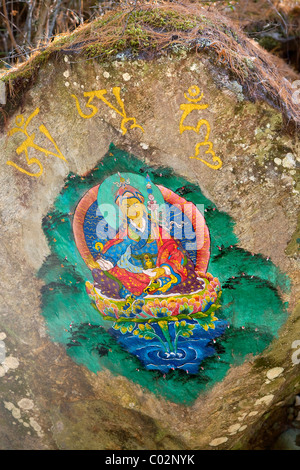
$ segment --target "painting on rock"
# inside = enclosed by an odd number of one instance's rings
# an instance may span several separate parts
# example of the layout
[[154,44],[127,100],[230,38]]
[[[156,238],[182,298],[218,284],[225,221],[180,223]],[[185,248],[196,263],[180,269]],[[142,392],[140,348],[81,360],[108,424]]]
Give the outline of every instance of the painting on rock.
[[[79,19],[91,9],[91,21],[78,21],[70,10],[71,31],[59,32],[54,24],[65,2],[47,10],[54,35],[36,33],[20,35],[25,16],[43,17],[21,3],[23,11],[10,28],[23,54],[13,53],[14,45],[5,47],[9,53],[0,77],[1,166],[0,203],[1,234],[0,371],[0,448],[126,451],[177,451],[205,449],[271,449],[286,426],[299,427],[300,308],[299,293],[300,214],[299,74],[256,42],[250,30],[240,23],[241,3],[250,3],[257,17],[257,2],[214,2],[107,2],[111,7],[80,9]],[[16,2],[8,2],[8,19],[18,10]],[[39,47],[25,46],[24,37]],[[227,3],[236,3],[230,14]]]
[[112,145],[105,156],[86,176],[69,175],[52,211],[44,218],[43,227],[52,251],[38,274],[47,282],[43,290],[43,312],[52,338],[66,345],[67,350],[76,362],[83,364],[94,372],[106,367],[113,373],[122,375],[175,402],[192,403],[199,393],[223,378],[231,365],[241,364],[247,355],[261,353],[272,340],[286,317],[286,305],[278,294],[278,288],[283,292],[289,289],[289,279],[267,259],[237,247],[238,241],[234,233],[234,222],[227,214],[220,212],[202,193],[200,188],[177,176],[169,168],[151,168],[136,157]]
[[[150,177],[131,173],[118,173],[109,177],[86,193],[76,208],[73,225],[76,244],[81,255],[92,272],[94,283],[86,282],[86,291],[105,321],[113,322],[112,328],[118,332],[114,334],[123,346],[138,357],[147,369],[156,369],[166,372],[180,367],[188,372],[197,372],[201,361],[212,352],[207,343],[222,333],[224,326],[215,315],[221,294],[219,281],[206,271],[209,259],[209,234],[204,218],[196,206],[166,187],[152,184]],[[214,330],[214,334],[202,335],[203,331]],[[115,214],[120,211],[118,219]]]

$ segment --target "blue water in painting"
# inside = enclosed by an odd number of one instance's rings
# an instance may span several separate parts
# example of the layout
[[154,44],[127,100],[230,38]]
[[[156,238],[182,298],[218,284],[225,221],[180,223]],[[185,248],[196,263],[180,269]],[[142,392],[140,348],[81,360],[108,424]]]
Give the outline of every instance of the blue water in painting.
[[[188,337],[179,337],[176,353],[169,352],[164,349],[160,341],[156,339],[146,340],[128,332],[123,334],[118,330],[111,329],[110,332],[127,351],[137,356],[146,369],[151,370],[160,370],[163,374],[175,369],[180,369],[184,370],[190,374],[197,374],[202,361],[206,358],[217,354],[213,343],[213,340],[223,334],[228,325],[228,321],[215,321],[215,329],[210,329],[206,332],[197,322],[191,321],[186,322],[195,325],[192,336]],[[174,323],[169,324],[169,334],[174,342]],[[165,342],[158,325],[152,325],[161,338]]]

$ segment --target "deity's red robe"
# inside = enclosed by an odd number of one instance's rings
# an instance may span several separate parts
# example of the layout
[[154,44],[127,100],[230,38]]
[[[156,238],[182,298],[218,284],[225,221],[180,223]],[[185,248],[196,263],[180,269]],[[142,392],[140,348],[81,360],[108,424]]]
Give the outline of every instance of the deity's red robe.
[[[171,238],[169,234],[159,226],[159,236],[156,241],[158,246],[158,252],[156,264],[155,268],[164,267],[162,266],[169,267],[178,277],[178,283],[184,281],[187,277],[187,270],[183,264],[185,256],[181,250],[177,241]],[[123,286],[135,296],[140,296],[152,281],[152,277],[144,273],[134,273],[116,265],[108,271],[108,272],[121,282]],[[107,241],[102,250],[101,255],[105,254],[111,247],[122,242],[125,236],[128,237],[128,233],[120,231],[114,239]],[[166,273],[164,277],[169,277]]]

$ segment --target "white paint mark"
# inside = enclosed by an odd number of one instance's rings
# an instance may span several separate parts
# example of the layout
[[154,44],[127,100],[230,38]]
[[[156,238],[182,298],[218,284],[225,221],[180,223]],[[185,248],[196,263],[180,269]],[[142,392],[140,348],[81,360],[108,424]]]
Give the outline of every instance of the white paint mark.
[[228,438],[226,437],[219,437],[221,438],[217,438],[210,442],[209,445],[214,447],[217,446],[218,446],[228,441]]
[[71,71],[67,70],[63,73],[63,75],[65,78],[69,78],[70,74],[70,72]]
[[144,150],[145,150],[149,149],[149,145],[145,143],[141,142],[140,145]]
[[20,419],[21,415],[21,413],[20,409],[19,409],[16,407],[14,407],[12,411],[12,416],[16,419]]
[[282,161],[282,165],[286,168],[292,169],[293,168],[296,166],[296,161],[295,163],[294,155],[291,153],[287,153],[285,157]]
[[6,103],[6,83],[4,81],[0,80],[0,104],[1,104],[5,105]]
[[244,431],[247,427],[247,425],[243,425],[243,427],[242,425],[238,431],[239,432],[240,432]]
[[243,413],[239,418],[238,416],[238,421],[241,421],[246,417],[247,413]]
[[110,76],[109,72],[105,71],[104,72],[103,74],[104,78],[108,79]]
[[21,408],[25,410],[32,410],[30,409],[34,408],[34,402],[31,400],[27,398],[22,398],[18,403],[19,408]]
[[124,81],[128,81],[132,78],[131,77],[127,72],[123,74],[123,79]]
[[31,417],[29,421],[32,428],[37,432],[39,437],[42,437],[43,435],[42,429],[41,427],[34,418]]
[[21,417],[21,413],[19,409],[12,403],[10,402],[5,402],[4,400],[4,405],[7,410],[10,411],[11,411],[12,415],[15,419],[20,419]]
[[6,351],[5,342],[1,340],[0,341],[0,364],[1,364],[5,361],[6,355]]
[[268,394],[270,395],[267,395],[257,400],[256,399],[255,406],[260,405],[264,405],[262,404],[269,405],[271,403],[274,397],[274,395],[272,394]]
[[4,403],[3,401],[4,405],[7,410],[11,411],[14,406],[13,403],[4,401]]
[[237,423],[229,427],[228,431],[230,434],[234,434],[240,429],[241,425]]
[[276,367],[271,369],[266,374],[269,380],[272,380],[276,378],[280,375],[281,375],[284,370],[284,368],[280,367]]
[[11,369],[16,369],[19,365],[19,360],[16,358],[12,356],[7,356],[3,363],[4,368]]

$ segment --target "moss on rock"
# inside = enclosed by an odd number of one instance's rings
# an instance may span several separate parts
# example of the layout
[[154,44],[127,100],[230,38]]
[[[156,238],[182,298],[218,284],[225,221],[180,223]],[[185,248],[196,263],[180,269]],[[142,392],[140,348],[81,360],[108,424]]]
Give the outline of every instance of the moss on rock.
[[10,71],[3,74],[1,78],[8,86],[8,103],[3,111],[9,114],[18,105],[18,101],[12,97],[24,92],[35,82],[39,69],[45,65],[50,58],[58,60],[66,54],[85,60],[96,60],[105,61],[114,59],[121,53],[128,59],[140,58],[150,59],[158,55],[173,54],[182,56],[190,52],[206,55],[212,63],[229,71],[240,90],[241,101],[245,97],[255,100],[263,98],[282,110],[289,122],[297,126],[300,122],[300,114],[292,99],[294,91],[291,85],[283,76],[292,75],[291,71],[281,69],[280,64],[273,64],[273,58],[246,37],[227,19],[193,4],[180,5],[160,3],[155,6],[147,4],[136,6],[133,10],[127,7],[112,11],[88,24],[80,27],[71,34],[60,35],[45,49],[35,54],[26,62]]

